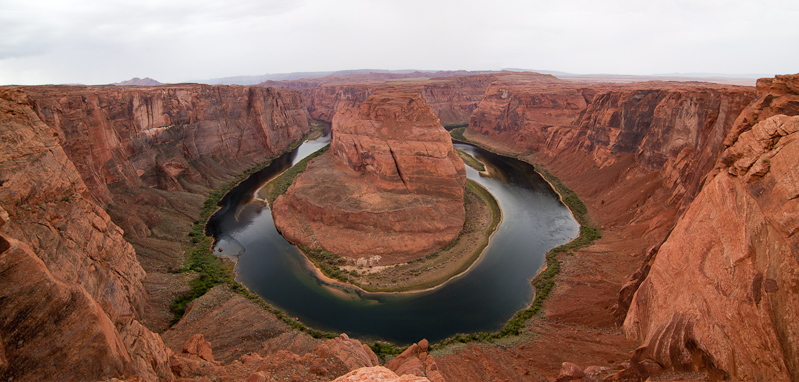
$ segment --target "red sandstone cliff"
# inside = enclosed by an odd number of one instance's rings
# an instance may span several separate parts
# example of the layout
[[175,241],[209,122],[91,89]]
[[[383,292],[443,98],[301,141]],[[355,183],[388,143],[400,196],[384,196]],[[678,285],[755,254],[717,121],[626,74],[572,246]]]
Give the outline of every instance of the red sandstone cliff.
[[454,240],[461,231],[465,217],[463,201],[465,180],[464,164],[454,151],[449,137],[430,108],[415,89],[399,88],[385,88],[377,90],[362,103],[351,102],[340,108],[333,121],[331,150],[310,163],[285,194],[276,200],[272,209],[276,226],[287,239],[313,249],[323,249],[354,260],[368,261],[370,265],[399,263],[426,254]]
[[298,94],[293,91],[256,87],[215,86],[189,84],[149,88],[52,86],[24,88],[35,101],[35,108],[41,119],[56,131],[65,150],[78,169],[93,195],[105,204],[113,200],[108,184],[120,182],[131,187],[145,186],[171,190],[183,190],[180,178],[187,178],[192,183],[213,184],[213,178],[232,171],[223,167],[240,168],[279,152],[308,132],[307,114]]
[[589,85],[560,80],[552,76],[533,73],[514,73],[501,77],[487,88],[484,96],[471,116],[468,129],[518,152],[527,152],[540,150],[554,130],[560,127],[570,125],[586,108],[602,85]]
[[122,232],[102,209],[91,200],[86,185],[58,142],[57,133],[42,121],[34,111],[34,102],[19,88],[0,89],[0,134],[4,143],[0,149],[0,202],[3,219],[0,287],[0,345],[3,349],[5,362],[0,363],[0,379],[23,381],[89,379],[138,375],[146,380],[171,379],[168,363],[168,352],[160,338],[139,324],[146,297],[142,281],[144,274],[133,249],[122,237]]
[[[512,76],[508,73],[471,75],[459,77],[442,77],[408,80],[403,82],[402,86],[417,89],[422,95],[427,103],[434,111],[444,126],[460,125],[468,123],[472,113],[483,98],[486,88],[493,82],[500,78]],[[387,85],[386,82],[374,81],[355,83],[348,81],[319,81],[311,83],[290,81],[283,83],[277,83],[281,86],[300,89],[304,102],[312,118],[331,122],[338,109],[339,105],[352,101],[362,103],[374,89]],[[524,77],[542,76],[537,74],[517,74]]]
[[624,324],[626,333],[644,343],[636,353],[636,359],[651,359],[663,366],[679,369],[711,368],[736,380],[768,381],[775,380],[799,381],[799,295],[796,282],[799,278],[799,237],[795,235],[799,228],[799,116],[785,116],[799,114],[799,76],[779,76],[775,79],[759,81],[758,96],[742,113],[725,141],[729,144],[699,193],[679,220],[673,231],[657,252],[648,275],[636,292]]
[[[1,301],[4,320],[0,320],[0,375],[18,380],[122,378],[137,375],[145,380],[171,380],[169,354],[160,337],[141,325],[143,321],[158,329],[168,320],[168,304],[189,279],[165,272],[182,264],[181,241],[210,189],[248,166],[281,151],[308,131],[307,114],[296,91],[258,88],[182,85],[150,88],[48,86],[0,89],[0,132],[4,137],[0,155],[0,206],[9,215],[0,233],[3,237]],[[116,221],[128,228],[127,237],[97,202],[104,202]],[[145,276],[142,264],[154,271]],[[125,239],[136,243],[136,251]]]

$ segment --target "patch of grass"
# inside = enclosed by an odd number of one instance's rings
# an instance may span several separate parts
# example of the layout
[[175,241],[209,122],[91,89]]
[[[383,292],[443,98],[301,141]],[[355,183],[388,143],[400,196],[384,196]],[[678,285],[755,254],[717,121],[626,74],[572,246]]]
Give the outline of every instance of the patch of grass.
[[456,123],[452,124],[444,125],[445,130],[450,131],[451,131],[458,128],[464,128],[464,129],[468,127],[469,123],[468,122],[466,123]]
[[466,153],[461,150],[456,149],[455,151],[465,164],[471,167],[476,170],[481,172],[486,170],[484,163],[481,162],[472,156]]
[[310,249],[299,244],[296,245],[325,276],[337,280],[354,285],[363,289],[365,287],[351,278],[352,274],[342,270],[338,267],[345,262],[340,256],[323,250],[316,250]]
[[454,140],[466,143],[472,143],[463,135],[468,126],[468,125],[465,126],[463,126],[455,128],[450,131],[450,135],[452,138]]
[[393,344],[379,341],[369,345],[372,351],[384,362],[390,359],[395,357],[404,351],[409,347],[399,347]]

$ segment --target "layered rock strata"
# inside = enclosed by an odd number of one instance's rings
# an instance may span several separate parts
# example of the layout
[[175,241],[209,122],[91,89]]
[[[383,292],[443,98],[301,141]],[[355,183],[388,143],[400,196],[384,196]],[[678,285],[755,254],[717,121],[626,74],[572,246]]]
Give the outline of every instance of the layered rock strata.
[[[481,74],[469,72],[461,76],[422,77],[403,81],[403,86],[416,89],[420,92],[445,127],[468,124],[472,113],[483,98],[487,87],[500,78],[521,78],[527,81],[544,77],[551,80],[551,76],[546,76],[535,73],[505,73]],[[331,122],[337,111],[339,106],[351,101],[363,102],[373,90],[385,86],[386,82],[374,81],[356,82],[343,78],[338,81],[294,81],[268,82],[263,85],[285,87],[299,90],[311,116],[316,119]]]
[[0,231],[2,238],[0,301],[0,337],[6,360],[0,367],[0,377],[5,380],[88,379],[137,375],[146,380],[169,379],[168,352],[158,336],[146,329],[139,323],[144,307],[146,295],[142,283],[145,274],[136,259],[134,249],[122,238],[122,232],[99,206],[94,203],[78,171],[59,144],[56,132],[43,122],[35,112],[34,102],[19,88],[0,89],[0,131],[4,144],[0,149],[0,208],[6,223]]
[[799,229],[799,180],[799,116],[787,116],[779,113],[799,114],[799,76],[779,76],[772,80],[758,82],[759,95],[741,115],[725,141],[729,143],[701,190],[657,252],[650,269],[634,296],[624,324],[626,333],[644,343],[636,354],[636,359],[652,359],[664,367],[689,370],[706,367],[737,380],[799,380],[799,328],[796,315],[799,310],[799,295],[796,282],[799,278],[799,240],[795,234]]
[[[159,336],[141,324],[157,310],[169,319],[168,304],[189,280],[164,271],[180,267],[182,260],[181,243],[210,189],[231,178],[233,174],[280,151],[309,131],[308,121],[298,93],[286,90],[183,85],[152,88],[54,86],[0,89],[0,132],[4,143],[0,151],[0,208],[8,214],[0,233],[3,238],[3,282],[0,291],[4,319],[0,322],[1,374],[4,380],[90,380],[131,377],[149,381],[173,379],[168,350]],[[153,274],[168,288],[154,299],[145,292],[145,285],[153,285]],[[156,272],[146,275],[141,263]],[[129,229],[124,233],[112,218]],[[135,249],[125,239],[138,243]]]
[[144,282],[151,293],[145,320],[155,330],[165,330],[170,320],[169,303],[187,288],[186,281],[172,272],[183,265],[182,242],[192,223],[199,218],[199,212],[207,195],[239,172],[280,152],[309,132],[308,116],[297,91],[256,87],[214,86],[186,84],[154,87],[84,86],[47,86],[22,88],[31,100],[31,108],[40,119],[53,129],[56,139],[78,171],[89,192],[86,197],[102,204],[115,223],[124,229],[126,239],[134,245],[138,259],[148,273]]
[[329,251],[355,261],[378,265],[398,263],[425,255],[455,239],[461,230],[465,217],[463,201],[465,178],[465,166],[454,151],[449,136],[419,93],[413,90],[388,88],[376,91],[361,104],[351,103],[340,109],[333,121],[331,151],[312,161],[285,194],[275,201],[273,208],[276,226],[287,239],[312,249]]
[[128,188],[145,186],[174,191],[184,191],[186,182],[212,186],[215,178],[223,178],[226,173],[235,172],[224,167],[240,168],[282,151],[309,131],[307,113],[297,92],[286,90],[257,87],[237,87],[188,84],[156,87],[86,87],[70,86],[30,87],[24,89],[35,102],[34,107],[39,117],[56,132],[65,151],[77,168],[92,194],[101,202],[108,203],[114,200],[108,184],[121,183]]

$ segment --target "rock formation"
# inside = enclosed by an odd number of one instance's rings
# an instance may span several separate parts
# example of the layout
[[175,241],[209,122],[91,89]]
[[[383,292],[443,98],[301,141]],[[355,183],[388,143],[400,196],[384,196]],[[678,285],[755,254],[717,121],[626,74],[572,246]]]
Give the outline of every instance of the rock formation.
[[533,73],[533,74],[517,74],[502,76],[487,88],[484,96],[469,120],[469,130],[491,139],[495,144],[500,143],[517,152],[539,151],[554,129],[570,125],[585,109],[597,91],[607,85],[596,85],[592,86],[560,80],[552,76]]
[[313,160],[285,194],[277,199],[272,207],[276,226],[287,239],[313,249],[321,249],[371,265],[398,263],[425,255],[455,239],[461,230],[465,217],[463,202],[465,175],[464,165],[453,149],[449,136],[417,91],[399,88],[388,88],[376,91],[361,104],[351,103],[341,108],[334,119],[330,153]]
[[426,378],[433,382],[445,382],[444,378],[439,370],[435,360],[428,352],[428,340],[422,340],[417,344],[413,344],[406,350],[398,356],[387,363],[387,367],[395,372],[399,375],[413,375]]
[[701,190],[657,252],[648,275],[637,290],[624,324],[625,332],[643,343],[636,353],[636,359],[652,359],[664,367],[689,370],[706,367],[737,380],[799,380],[799,328],[796,315],[799,310],[799,296],[796,282],[799,278],[799,240],[795,234],[799,229],[799,165],[799,116],[790,117],[780,113],[799,114],[799,76],[778,76],[775,80],[759,82],[757,98],[740,116],[727,140],[730,144],[725,150]]
[[[403,82],[403,87],[417,89],[439,118],[442,125],[447,126],[463,125],[468,124],[472,113],[483,98],[487,87],[500,78],[520,78],[526,81],[543,77],[550,79],[553,77],[532,73],[503,73],[481,74],[477,72],[468,72],[461,76],[454,76],[449,73],[437,73],[433,76],[420,74],[412,80]],[[304,102],[311,116],[316,119],[331,122],[337,111],[339,106],[351,101],[363,102],[373,90],[387,85],[375,79],[356,81],[360,76],[352,78],[282,81],[278,82],[272,81],[266,82],[261,85],[297,89],[302,93]]]

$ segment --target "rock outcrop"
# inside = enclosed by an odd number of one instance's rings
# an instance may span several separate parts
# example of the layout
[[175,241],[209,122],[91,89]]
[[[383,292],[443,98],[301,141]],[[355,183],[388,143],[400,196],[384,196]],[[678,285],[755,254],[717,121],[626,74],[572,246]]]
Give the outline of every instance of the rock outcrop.
[[433,382],[445,382],[445,379],[439,370],[435,360],[428,352],[428,340],[422,340],[417,344],[413,344],[401,354],[387,363],[386,366],[395,372],[399,375],[413,375],[419,377],[423,377]]
[[398,376],[397,374],[386,368],[381,366],[376,366],[374,367],[362,368],[354,370],[341,377],[334,380],[334,382],[429,382],[429,379],[412,375],[406,375]]
[[134,245],[140,263],[149,274],[144,281],[151,293],[145,319],[150,328],[165,330],[171,318],[169,303],[187,287],[173,272],[183,266],[182,243],[192,223],[199,218],[199,212],[207,195],[242,171],[283,151],[309,131],[308,117],[297,91],[255,87],[215,86],[185,84],[156,87],[82,86],[50,86],[22,88],[31,100],[31,109],[50,128],[90,191],[85,196],[103,206],[116,224],[124,230],[126,239]]
[[798,76],[779,76],[773,80],[759,82],[759,96],[741,115],[725,141],[729,143],[716,166],[667,239],[657,252],[648,275],[637,290],[624,324],[625,332],[643,343],[636,353],[635,359],[651,359],[667,368],[690,370],[705,367],[736,380],[799,380],[799,327],[796,315],[799,310],[799,296],[796,282],[799,278],[799,235],[799,198],[799,118],[778,113],[799,114],[799,92],[796,85]]
[[677,204],[686,196],[690,199],[698,192],[702,179],[713,167],[723,148],[724,139],[731,130],[737,117],[754,96],[751,88],[707,84],[645,83],[597,94],[585,111],[574,123],[574,129],[563,129],[549,137],[546,148],[554,153],[580,151],[589,153],[598,167],[610,166],[626,154],[632,154],[643,171],[657,172],[664,184],[672,193],[672,203]]
[[[468,124],[472,113],[483,98],[487,87],[497,79],[515,76],[525,78],[543,76],[536,73],[518,74],[503,73],[481,74],[469,72],[461,76],[443,76],[419,78],[412,81],[404,82],[402,86],[415,89],[420,92],[445,127]],[[304,102],[311,116],[316,119],[331,122],[340,106],[349,102],[363,102],[373,90],[386,86],[386,82],[364,81],[356,83],[352,81],[320,81],[302,81],[268,82],[269,86],[277,86],[297,89],[302,93]]]
[[[8,247],[3,253],[2,311],[0,376],[17,380],[74,379],[87,380],[135,377],[150,381],[172,379],[168,350],[159,336],[141,325],[156,310],[168,312],[168,304],[180,290],[165,292],[155,301],[145,292],[146,276],[137,256],[168,278],[178,277],[165,271],[179,267],[182,260],[180,241],[197,215],[205,195],[231,175],[282,150],[309,131],[307,116],[297,92],[273,89],[182,85],[171,87],[8,87],[0,89],[0,132],[4,143],[0,150],[0,205],[8,217],[0,232]],[[127,238],[138,243],[136,251],[103,207],[129,229]]]
[[454,240],[461,231],[465,217],[463,202],[465,179],[465,166],[453,149],[449,136],[417,91],[400,88],[390,88],[376,91],[361,104],[351,103],[341,108],[334,119],[330,152],[312,161],[285,194],[276,200],[272,209],[276,226],[287,239],[315,250],[325,250],[368,265],[381,265],[402,262],[426,255]]
[[[367,370],[381,367],[377,366],[377,356],[365,345],[344,335],[334,338],[305,351],[296,352],[286,348],[274,351],[266,351],[250,352],[231,362],[223,364],[214,360],[213,344],[200,335],[194,335],[185,341],[181,350],[174,353],[170,358],[172,370],[179,380],[193,380],[199,378],[216,380],[257,381],[265,382],[278,380],[329,381],[347,375],[356,375],[360,378],[375,374]],[[417,381],[408,377],[400,381]],[[393,372],[388,371],[393,378],[397,378]]]

